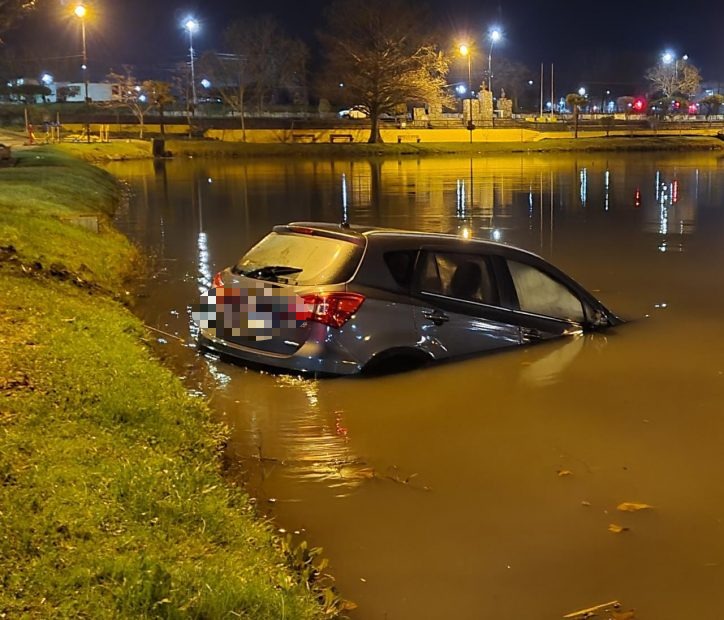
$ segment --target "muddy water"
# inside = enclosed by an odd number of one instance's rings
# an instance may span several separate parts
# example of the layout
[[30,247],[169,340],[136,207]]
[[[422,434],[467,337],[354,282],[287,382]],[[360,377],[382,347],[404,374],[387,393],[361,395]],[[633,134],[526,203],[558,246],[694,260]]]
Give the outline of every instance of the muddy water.
[[[724,346],[724,160],[711,155],[642,154],[634,156],[509,156],[474,160],[451,158],[410,161],[359,162],[261,161],[175,161],[114,164],[110,170],[130,182],[136,197],[118,223],[155,256],[157,268],[137,309],[156,331],[162,352],[209,395],[215,410],[233,429],[229,458],[260,504],[283,527],[324,548],[341,592],[360,606],[351,616],[360,619],[547,619],[616,599],[637,618],[663,620],[722,618],[724,603]],[[345,209],[353,222],[469,234],[521,245],[555,262],[631,322],[610,332],[536,346],[391,377],[315,381],[269,375],[194,355],[187,308],[217,269],[233,261],[274,224],[295,220],[338,220]],[[625,501],[654,507],[630,513],[616,509]]]

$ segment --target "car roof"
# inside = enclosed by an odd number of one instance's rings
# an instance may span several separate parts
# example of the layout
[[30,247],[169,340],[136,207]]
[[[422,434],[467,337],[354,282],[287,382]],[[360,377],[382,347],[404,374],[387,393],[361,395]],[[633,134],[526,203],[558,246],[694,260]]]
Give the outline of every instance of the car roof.
[[474,238],[463,238],[454,234],[417,231],[383,227],[325,222],[298,221],[286,225],[274,227],[275,232],[295,232],[311,234],[318,234],[357,242],[379,240],[384,239],[394,245],[408,243],[412,241],[419,245],[436,245],[446,247],[486,248],[493,251],[525,254],[537,258],[541,258],[533,253],[517,247],[492,241]]

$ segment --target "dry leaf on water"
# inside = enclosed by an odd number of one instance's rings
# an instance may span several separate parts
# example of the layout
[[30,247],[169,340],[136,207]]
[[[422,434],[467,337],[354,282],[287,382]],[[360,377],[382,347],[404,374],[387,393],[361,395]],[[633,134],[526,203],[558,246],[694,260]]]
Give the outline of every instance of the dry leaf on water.
[[643,503],[627,502],[623,502],[617,506],[618,511],[630,512],[634,512],[638,511],[643,510],[653,509],[653,506]]
[[608,530],[613,533],[617,533],[618,534],[629,530],[629,528],[624,526],[619,525],[614,523],[610,523],[608,527]]

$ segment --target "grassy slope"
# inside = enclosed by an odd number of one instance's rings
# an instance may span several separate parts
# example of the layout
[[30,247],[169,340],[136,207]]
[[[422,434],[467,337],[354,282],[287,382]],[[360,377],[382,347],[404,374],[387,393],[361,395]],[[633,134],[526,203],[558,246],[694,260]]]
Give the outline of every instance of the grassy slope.
[[211,424],[204,403],[188,395],[177,378],[153,360],[143,344],[144,329],[134,316],[100,289],[118,292],[135,252],[125,239],[103,224],[98,235],[57,219],[74,213],[111,212],[115,195],[114,182],[100,171],[51,153],[26,152],[18,168],[0,170],[0,547],[0,615],[12,617],[105,618],[181,617],[314,618],[322,614],[309,591],[289,569],[269,527],[253,517],[244,495],[221,479],[216,454],[221,441],[221,428]]

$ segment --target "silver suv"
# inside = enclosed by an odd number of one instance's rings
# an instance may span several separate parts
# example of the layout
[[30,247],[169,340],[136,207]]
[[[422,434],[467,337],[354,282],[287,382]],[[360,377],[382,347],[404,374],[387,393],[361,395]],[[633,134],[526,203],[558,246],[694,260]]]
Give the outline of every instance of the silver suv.
[[469,355],[607,327],[622,322],[572,279],[536,255],[510,246],[448,235],[336,224],[299,222],[277,227],[244,255],[237,264],[216,274],[213,287],[194,314],[200,326],[199,341],[201,348],[254,365],[316,375],[348,375],[366,371],[396,371],[438,360]]

